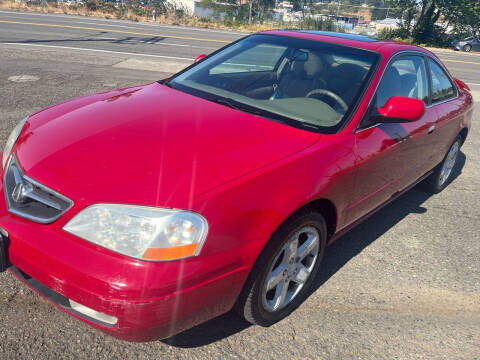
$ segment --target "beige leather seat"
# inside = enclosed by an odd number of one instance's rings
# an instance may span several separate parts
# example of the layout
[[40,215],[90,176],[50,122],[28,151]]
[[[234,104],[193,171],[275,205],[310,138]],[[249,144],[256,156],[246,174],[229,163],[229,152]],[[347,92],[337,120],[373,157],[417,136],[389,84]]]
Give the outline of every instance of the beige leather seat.
[[276,91],[272,97],[272,98],[281,98],[304,97],[312,90],[319,88],[324,88],[325,84],[324,80],[322,78],[322,74],[325,66],[323,61],[320,56],[310,51],[307,61],[293,61],[290,70],[281,80]]
[[348,106],[351,104],[353,99],[364,82],[367,71],[359,65],[348,63],[344,63],[330,69],[329,74],[326,79],[327,89],[331,91],[342,98]]

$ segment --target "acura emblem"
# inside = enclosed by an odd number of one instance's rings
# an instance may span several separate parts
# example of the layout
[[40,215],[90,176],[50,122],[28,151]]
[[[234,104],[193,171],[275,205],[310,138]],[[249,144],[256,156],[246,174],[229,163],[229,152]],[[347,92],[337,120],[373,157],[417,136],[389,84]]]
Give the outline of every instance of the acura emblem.
[[23,182],[22,177],[19,171],[15,165],[12,165],[13,174],[14,176],[15,186],[11,195],[12,199],[17,203],[24,203],[28,197],[28,192],[32,190],[30,189],[29,189],[28,185]]
[[22,183],[17,183],[15,186],[11,196],[12,196],[12,199],[17,203],[24,203],[26,199],[27,198],[26,193],[25,185]]
[[4,187],[7,203],[8,211],[19,216],[41,223],[50,223],[54,221],[73,205],[72,201],[24,174],[13,153],[5,172],[4,183]]

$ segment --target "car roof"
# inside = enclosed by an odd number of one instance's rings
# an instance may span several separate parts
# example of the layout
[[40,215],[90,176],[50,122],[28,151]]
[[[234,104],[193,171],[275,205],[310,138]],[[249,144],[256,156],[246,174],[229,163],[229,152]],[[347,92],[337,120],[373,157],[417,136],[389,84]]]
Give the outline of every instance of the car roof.
[[379,39],[357,34],[345,33],[327,31],[311,30],[298,30],[298,32],[328,36],[337,37],[345,39],[346,39],[369,42],[377,42],[381,40]]
[[310,39],[320,41],[355,47],[378,52],[386,56],[391,56],[400,51],[419,51],[430,55],[437,58],[435,55],[426,49],[410,44],[397,41],[385,40],[377,39],[366,36],[347,33],[332,32],[326,31],[304,30],[269,30],[267,31],[260,32],[260,34],[266,34]]

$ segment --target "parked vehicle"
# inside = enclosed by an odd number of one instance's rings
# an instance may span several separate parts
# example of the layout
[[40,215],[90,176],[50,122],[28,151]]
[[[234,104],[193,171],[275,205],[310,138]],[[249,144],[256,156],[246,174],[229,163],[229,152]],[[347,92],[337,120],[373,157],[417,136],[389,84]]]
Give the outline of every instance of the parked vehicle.
[[449,182],[461,147],[468,134],[474,104],[467,85],[452,77],[436,55],[420,47],[347,34],[310,31],[268,31],[246,37],[210,55],[200,56],[194,64],[177,74],[159,82],[80,97],[36,112],[19,123],[9,136],[2,156],[3,189],[0,201],[0,269],[6,269],[65,312],[113,336],[130,341],[144,341],[165,338],[235,308],[249,322],[267,327],[288,315],[304,300],[319,269],[326,246],[390,201],[424,179],[423,186],[433,193],[443,190]]
[[462,40],[453,42],[452,45],[455,50],[459,50],[467,52],[474,51],[480,51],[480,38],[478,37],[469,37]]

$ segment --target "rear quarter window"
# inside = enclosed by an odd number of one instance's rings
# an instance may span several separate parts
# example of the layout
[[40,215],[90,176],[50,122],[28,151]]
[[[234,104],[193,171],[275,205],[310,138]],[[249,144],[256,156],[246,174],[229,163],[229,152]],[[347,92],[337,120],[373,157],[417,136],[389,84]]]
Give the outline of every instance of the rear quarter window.
[[446,73],[436,62],[429,58],[428,61],[430,72],[432,84],[431,88],[432,92],[432,104],[452,98],[456,95],[455,88],[451,81],[449,77]]

